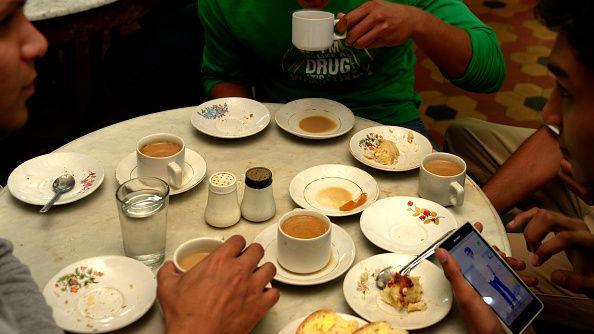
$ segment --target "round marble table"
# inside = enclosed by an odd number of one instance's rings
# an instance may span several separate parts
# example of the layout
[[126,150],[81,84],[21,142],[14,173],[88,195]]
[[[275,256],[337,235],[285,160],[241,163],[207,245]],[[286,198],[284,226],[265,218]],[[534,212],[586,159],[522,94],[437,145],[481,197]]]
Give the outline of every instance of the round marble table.
[[[265,166],[273,171],[273,186],[277,208],[277,215],[267,222],[253,223],[243,220],[228,229],[215,229],[205,224],[203,216],[207,200],[207,185],[204,181],[195,188],[171,198],[169,207],[166,258],[170,259],[176,247],[186,240],[201,236],[229,236],[240,233],[250,242],[265,228],[274,223],[284,213],[296,207],[289,195],[288,188],[291,179],[302,170],[319,164],[334,163],[356,166],[367,171],[376,178],[380,187],[380,198],[399,195],[417,196],[417,170],[404,173],[383,172],[364,166],[351,157],[347,147],[349,137],[357,131],[378,124],[365,119],[357,118],[355,128],[348,134],[338,138],[322,141],[314,141],[298,138],[282,131],[273,121],[264,131],[254,136],[238,140],[222,140],[206,136],[194,129],[190,123],[191,112],[196,109],[191,107],[148,115],[113,125],[89,134],[66,145],[58,150],[85,153],[101,161],[105,169],[105,179],[101,187],[93,194],[75,203],[52,208],[49,214],[38,214],[39,208],[20,202],[5,191],[0,198],[0,236],[13,240],[16,255],[30,267],[35,281],[42,288],[55,273],[68,264],[89,257],[111,254],[123,255],[121,235],[115,200],[116,181],[115,170],[119,161],[134,150],[137,140],[150,133],[168,132],[182,136],[188,147],[200,153],[207,161],[208,175],[223,169],[239,175],[254,166]],[[342,276],[336,280],[316,286],[300,287],[272,282],[280,290],[281,298],[256,328],[254,333],[275,334],[292,320],[301,317],[321,308],[331,308],[337,311],[354,314],[342,296]],[[468,178],[466,185],[466,199],[463,207],[450,209],[459,222],[482,220],[485,226],[483,234],[489,242],[509,252],[509,246],[506,235],[498,216],[480,189]],[[331,219],[346,230],[354,240],[356,247],[356,263],[370,256],[383,252],[364,237],[359,226],[359,215]],[[125,333],[163,333],[164,325],[157,303],[142,319],[118,332]],[[414,333],[463,333],[465,328],[462,319],[455,307],[439,324]],[[273,116],[280,104],[266,104]]]

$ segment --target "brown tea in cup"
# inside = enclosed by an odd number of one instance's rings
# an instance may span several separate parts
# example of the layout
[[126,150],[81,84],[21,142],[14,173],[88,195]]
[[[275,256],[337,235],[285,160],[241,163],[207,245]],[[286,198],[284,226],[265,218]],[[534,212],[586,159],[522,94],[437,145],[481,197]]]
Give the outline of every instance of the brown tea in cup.
[[426,170],[431,173],[436,175],[443,176],[454,176],[459,174],[464,171],[464,167],[463,167],[456,163],[448,160],[442,159],[437,159],[426,162],[423,166]]
[[154,142],[145,145],[139,150],[144,154],[151,157],[168,157],[173,155],[179,152],[182,148],[180,144],[173,142],[163,141],[158,142]]
[[206,252],[199,252],[195,253],[192,253],[188,254],[180,259],[179,262],[179,266],[185,270],[188,271],[193,267],[206,258],[210,253]]
[[296,215],[289,218],[281,224],[281,230],[288,235],[295,238],[302,239],[312,239],[320,236],[326,233],[328,227],[326,223],[316,217],[309,215]]

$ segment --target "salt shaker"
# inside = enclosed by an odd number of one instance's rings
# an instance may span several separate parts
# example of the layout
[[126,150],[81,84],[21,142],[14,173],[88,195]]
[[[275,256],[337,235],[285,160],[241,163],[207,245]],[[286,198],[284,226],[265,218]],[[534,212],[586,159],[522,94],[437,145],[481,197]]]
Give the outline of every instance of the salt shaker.
[[208,200],[204,216],[207,223],[212,226],[221,228],[231,226],[237,223],[241,216],[237,193],[237,179],[232,173],[226,172],[219,172],[212,175],[209,179],[209,191]]
[[269,169],[262,167],[256,167],[248,170],[245,177],[245,189],[241,207],[241,214],[246,219],[255,222],[260,222],[268,220],[274,216],[276,211],[276,207],[273,195],[272,182],[272,173]]

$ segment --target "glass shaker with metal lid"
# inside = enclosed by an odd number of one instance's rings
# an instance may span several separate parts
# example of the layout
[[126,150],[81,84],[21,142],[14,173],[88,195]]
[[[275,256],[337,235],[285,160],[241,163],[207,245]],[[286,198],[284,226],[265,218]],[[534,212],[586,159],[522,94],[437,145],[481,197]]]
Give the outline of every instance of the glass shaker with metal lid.
[[219,172],[212,175],[209,179],[209,192],[207,206],[205,212],[205,221],[210,225],[216,227],[228,227],[237,223],[241,216],[237,193],[237,180],[234,174],[227,172]]
[[262,167],[255,167],[248,170],[245,177],[245,189],[241,207],[242,216],[246,219],[255,222],[260,222],[268,220],[274,216],[276,211],[276,207],[273,194],[272,183],[272,173],[269,169]]

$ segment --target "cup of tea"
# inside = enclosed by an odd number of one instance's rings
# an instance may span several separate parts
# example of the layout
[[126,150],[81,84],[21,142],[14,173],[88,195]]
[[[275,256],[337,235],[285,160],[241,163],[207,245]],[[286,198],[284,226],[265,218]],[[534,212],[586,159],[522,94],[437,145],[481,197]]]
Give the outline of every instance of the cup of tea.
[[292,44],[299,49],[307,51],[320,51],[328,49],[333,46],[334,41],[346,38],[346,33],[338,36],[334,31],[335,25],[339,20],[335,18],[334,13],[316,10],[300,10],[293,13],[292,18]]
[[137,156],[138,176],[144,176],[157,177],[167,182],[170,186],[178,188],[182,186],[183,180],[183,169],[185,161],[185,144],[182,138],[169,133],[159,133],[146,136],[142,138],[138,141],[136,150]]
[[280,265],[287,270],[297,273],[311,273],[319,270],[326,266],[330,260],[331,254],[331,232],[332,228],[330,219],[324,215],[314,211],[308,210],[297,209],[283,215],[279,220],[277,232],[277,260]]
[[223,240],[218,238],[203,237],[189,240],[180,245],[175,251],[173,257],[173,262],[177,270],[182,273],[188,271],[193,267],[199,263],[211,253],[215,251],[217,248],[223,244]]
[[464,187],[466,175],[466,162],[461,158],[452,154],[439,152],[427,155],[423,160],[420,167],[418,193],[421,197],[432,201],[444,206],[461,206],[464,201]]

